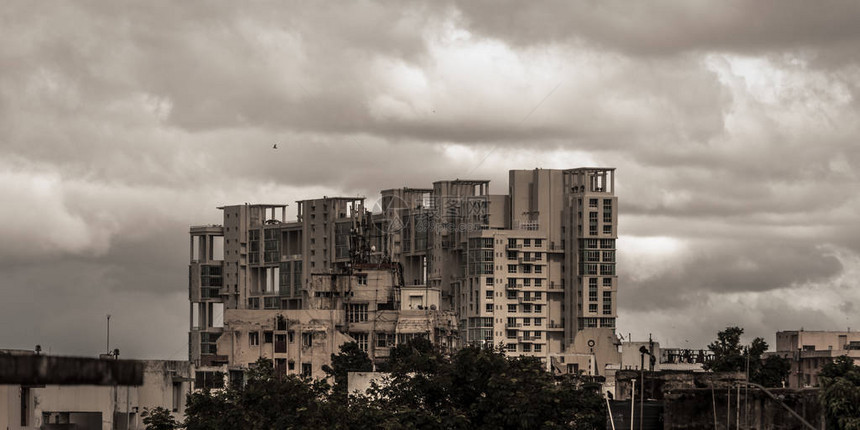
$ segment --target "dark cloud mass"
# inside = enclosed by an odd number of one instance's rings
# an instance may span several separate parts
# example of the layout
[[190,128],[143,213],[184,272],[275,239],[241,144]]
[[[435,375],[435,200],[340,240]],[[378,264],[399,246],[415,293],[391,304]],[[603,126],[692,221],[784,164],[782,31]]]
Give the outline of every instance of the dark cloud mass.
[[291,201],[322,195],[366,195],[372,205],[380,188],[425,186],[437,179],[475,177],[492,179],[492,192],[505,193],[508,168],[617,166],[621,209],[619,331],[702,347],[725,325],[742,324],[750,335],[770,337],[777,329],[856,327],[857,277],[860,273],[860,241],[858,184],[860,117],[859,5],[849,2],[666,1],[639,4],[617,1],[341,3],[321,2],[122,3],[102,1],[51,3],[11,1],[0,11],[0,283],[0,312],[8,329],[0,331],[0,347],[31,348],[38,343],[57,353],[93,355],[103,349],[104,314],[113,313],[112,327],[126,356],[180,358],[187,352],[187,226],[219,222],[218,205],[260,201]]

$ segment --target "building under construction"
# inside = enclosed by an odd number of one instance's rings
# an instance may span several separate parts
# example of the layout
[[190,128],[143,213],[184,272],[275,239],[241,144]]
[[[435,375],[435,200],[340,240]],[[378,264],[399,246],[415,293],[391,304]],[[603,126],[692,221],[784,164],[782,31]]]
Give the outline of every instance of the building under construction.
[[441,180],[426,188],[383,189],[379,202],[370,211],[363,197],[328,197],[297,202],[296,219],[287,220],[287,204],[247,204],[223,207],[223,225],[191,227],[189,288],[191,307],[190,357],[198,366],[201,381],[218,379],[213,372],[226,370],[237,379],[246,365],[267,356],[284,372],[322,376],[321,368],[344,341],[354,341],[376,361],[386,358],[391,347],[419,335],[446,349],[465,344],[500,344],[512,355],[537,356],[556,372],[582,371],[600,375],[607,364],[620,362],[615,334],[617,279],[615,257],[618,213],[613,168],[583,168],[566,170],[510,170],[508,194],[490,194],[488,180]]

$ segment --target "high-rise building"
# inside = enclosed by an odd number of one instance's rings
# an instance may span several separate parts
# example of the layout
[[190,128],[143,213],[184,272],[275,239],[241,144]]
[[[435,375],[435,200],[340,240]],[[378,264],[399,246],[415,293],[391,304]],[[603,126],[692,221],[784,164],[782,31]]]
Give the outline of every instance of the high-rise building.
[[[287,370],[314,374],[343,341],[354,340],[374,358],[386,357],[388,347],[418,334],[451,348],[461,344],[502,344],[510,354],[541,357],[549,368],[562,372],[577,370],[600,374],[606,363],[619,360],[615,335],[617,278],[616,271],[617,208],[613,168],[583,168],[566,170],[510,170],[508,194],[490,195],[487,180],[437,181],[429,188],[383,189],[378,206],[368,211],[363,198],[325,198],[298,202],[296,221],[287,221],[285,204],[223,206],[224,225],[191,228],[190,294],[192,313],[190,359],[204,365],[242,367],[262,355],[281,362]],[[320,329],[323,349],[311,351],[313,340],[293,350],[278,343]],[[380,323],[365,327],[368,320]],[[304,360],[299,367],[290,361]]]

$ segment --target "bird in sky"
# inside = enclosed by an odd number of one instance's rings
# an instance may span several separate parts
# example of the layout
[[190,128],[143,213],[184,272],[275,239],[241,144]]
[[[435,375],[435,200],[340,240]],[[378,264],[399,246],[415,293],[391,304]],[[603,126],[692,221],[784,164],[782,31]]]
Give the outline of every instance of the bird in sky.
[[277,150],[278,148],[278,147],[277,143],[273,145],[273,149]]

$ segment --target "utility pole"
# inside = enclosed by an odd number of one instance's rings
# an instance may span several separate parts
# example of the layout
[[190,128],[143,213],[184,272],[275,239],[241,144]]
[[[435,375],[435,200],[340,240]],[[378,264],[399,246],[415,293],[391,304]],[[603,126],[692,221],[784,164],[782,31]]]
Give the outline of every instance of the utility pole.
[[110,320],[111,316],[112,315],[108,314],[106,315],[107,323],[106,346],[106,353],[109,354],[111,353],[109,341],[110,337]]
[[630,425],[630,430],[634,430],[634,423],[635,401],[635,391],[636,379],[634,378],[632,379],[631,402]]

